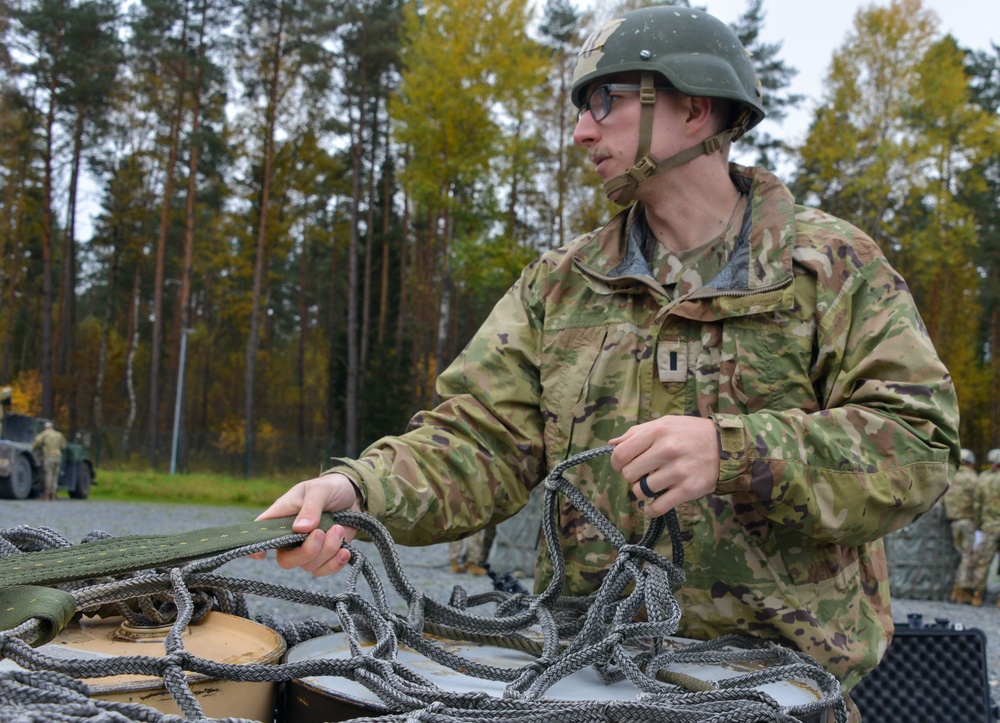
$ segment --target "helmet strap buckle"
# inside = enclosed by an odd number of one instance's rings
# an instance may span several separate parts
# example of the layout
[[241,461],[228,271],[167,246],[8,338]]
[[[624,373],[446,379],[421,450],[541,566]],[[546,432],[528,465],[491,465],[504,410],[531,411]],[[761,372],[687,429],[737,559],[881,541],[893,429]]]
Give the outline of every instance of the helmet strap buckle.
[[721,149],[722,146],[721,141],[721,135],[715,135],[705,140],[703,144],[704,154],[709,155]]
[[642,158],[626,172],[636,183],[637,185],[650,176],[654,174],[658,163],[654,157],[648,153]]

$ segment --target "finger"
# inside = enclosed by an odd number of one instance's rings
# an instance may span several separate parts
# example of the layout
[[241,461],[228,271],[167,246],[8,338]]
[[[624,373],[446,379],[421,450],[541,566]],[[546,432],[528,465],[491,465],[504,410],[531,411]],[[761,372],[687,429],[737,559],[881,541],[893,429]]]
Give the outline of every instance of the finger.
[[330,501],[329,491],[325,487],[318,485],[305,485],[303,489],[303,498],[301,507],[297,512],[292,528],[295,532],[309,532],[318,527],[323,513]]
[[[624,435],[615,447],[611,455],[610,463],[613,470],[623,473],[629,479],[636,480],[642,474],[656,468],[647,461],[643,462],[644,457],[648,451],[651,451],[649,438],[645,435],[637,433]],[[642,465],[647,465],[645,470],[639,469]],[[630,477],[629,472],[635,475]]]
[[645,502],[642,509],[643,513],[652,518],[660,517],[687,500],[686,493],[680,488],[674,487],[664,491],[656,497]]
[[351,556],[351,551],[342,548],[335,556],[316,569],[311,571],[314,576],[323,576],[336,573],[343,569],[350,562]]
[[[276,550],[276,559],[279,566],[285,569],[291,569],[295,567],[307,565],[316,561],[319,556],[323,554],[327,533],[315,528],[297,547]],[[327,558],[323,558],[320,563],[325,562]],[[339,542],[337,548],[339,549]]]
[[270,506],[255,519],[258,520],[271,519],[295,515],[301,510],[302,498],[303,494],[302,490],[304,483],[298,483],[287,492],[274,501]]
[[608,441],[608,445],[617,446],[622,442],[630,438],[634,434],[635,426],[629,427],[626,431],[614,438]]
[[356,528],[345,526],[338,526],[340,525],[334,527],[339,527],[342,531],[342,538],[343,542],[350,542],[354,540],[356,536],[358,531]]
[[350,552],[342,548],[345,535],[345,528],[339,525],[335,525],[325,535],[321,549],[312,559],[305,563],[300,565],[304,570],[318,576],[335,572],[344,567],[339,561],[346,552],[346,559],[350,559]]

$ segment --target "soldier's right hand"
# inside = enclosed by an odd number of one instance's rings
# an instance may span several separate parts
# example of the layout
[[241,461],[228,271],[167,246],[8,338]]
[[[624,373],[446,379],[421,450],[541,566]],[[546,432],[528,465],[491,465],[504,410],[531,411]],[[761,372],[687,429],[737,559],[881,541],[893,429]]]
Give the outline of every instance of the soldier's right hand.
[[[294,516],[293,531],[309,535],[298,547],[276,551],[276,562],[284,569],[300,567],[316,576],[328,575],[340,571],[350,561],[350,552],[342,547],[343,542],[353,540],[357,532],[355,528],[335,525],[325,532],[318,527],[322,513],[350,509],[361,511],[361,502],[357,489],[348,477],[339,473],[332,473],[298,483],[279,498],[257,518],[258,520]],[[266,551],[250,555],[255,559],[265,559]]]

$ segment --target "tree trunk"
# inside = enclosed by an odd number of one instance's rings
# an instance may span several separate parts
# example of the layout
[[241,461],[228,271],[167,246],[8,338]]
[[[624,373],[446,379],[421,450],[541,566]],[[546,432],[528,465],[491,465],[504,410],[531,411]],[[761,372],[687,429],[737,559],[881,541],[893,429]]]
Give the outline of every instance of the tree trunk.
[[[990,366],[992,370],[990,377],[990,440],[997,440],[1000,436],[1000,310],[995,304],[991,311],[989,320],[990,358]],[[992,289],[1000,289],[1000,258],[995,258],[991,268]]]
[[275,37],[274,60],[268,93],[268,104],[266,109],[264,154],[259,216],[256,242],[250,326],[246,350],[245,371],[245,410],[244,423],[245,445],[245,477],[253,475],[254,395],[256,360],[260,331],[260,310],[265,262],[267,227],[271,180],[273,169],[274,141],[278,99],[283,53],[283,32],[285,17],[281,11]]
[[[359,96],[358,109],[359,110],[355,141],[351,151],[352,169],[352,209],[348,248],[348,294],[347,353],[346,414],[345,447],[347,456],[352,457],[356,455],[358,440],[358,380],[359,376],[358,321],[358,227],[361,191],[361,173],[363,150],[363,130],[365,126],[365,112],[366,96],[363,89]],[[361,86],[363,88],[365,76],[363,70]]]
[[361,331],[360,338],[360,368],[366,368],[369,356],[370,312],[372,291],[371,274],[373,260],[375,188],[374,184],[378,130],[378,99],[376,99],[371,126],[371,143],[369,165],[369,173],[367,181],[367,200],[366,231],[364,265],[363,290],[362,298],[363,302]]
[[111,325],[114,297],[116,289],[116,281],[120,256],[120,247],[116,246],[111,259],[111,263],[108,273],[108,291],[101,326],[98,356],[98,365],[93,404],[93,428],[95,435],[95,439],[100,439],[103,426],[103,390],[106,376],[108,351],[108,331]]
[[388,315],[390,252],[389,234],[390,226],[390,212],[392,204],[392,199],[390,193],[390,166],[388,158],[388,136],[387,138],[387,155],[383,173],[383,213],[379,305],[379,314],[377,334],[377,343],[381,350],[385,340],[385,334]]
[[[557,153],[558,162],[556,184],[556,232],[553,238],[550,238],[550,248],[555,249],[563,244],[565,236],[564,220],[567,191],[567,167],[568,155],[571,148],[564,143],[560,143]],[[558,123],[559,139],[565,139],[567,134],[565,105],[567,96],[565,72],[560,69],[559,75],[560,81],[560,87],[557,95]]]
[[[51,418],[55,409],[53,382],[53,301],[52,276],[54,235],[52,202],[53,198],[53,160],[56,93],[58,81],[54,73],[49,80],[49,104],[46,112],[45,129],[43,196],[43,217],[42,250],[43,271],[42,346],[41,372],[42,378],[42,416]],[[62,41],[61,32],[57,37],[53,56],[58,57]]]
[[331,230],[329,246],[331,263],[327,299],[326,330],[328,345],[326,377],[327,381],[326,430],[327,437],[334,438],[341,427],[337,406],[337,394],[341,388],[337,365],[341,359],[337,345],[337,337],[338,327],[337,322],[338,312],[342,312],[344,304],[340,303],[341,276],[338,272],[336,234],[335,235],[339,204],[335,198],[331,222],[328,224]]
[[137,403],[134,380],[135,358],[139,342],[139,322],[141,277],[140,268],[137,264],[134,274],[132,292],[132,301],[129,319],[128,348],[126,355],[126,387],[129,404],[129,410],[122,442],[122,451],[126,456],[129,451],[129,440],[137,414]]
[[[408,275],[411,261],[410,256],[411,249],[410,238],[410,196],[404,191],[404,206],[401,224],[401,244],[399,264],[399,300],[396,319],[394,342],[394,363],[397,372],[402,361],[402,353],[404,341],[404,332],[406,320],[406,315],[409,311],[409,290]],[[408,153],[403,160],[404,166],[408,160]]]
[[[440,254],[439,273],[441,291],[439,299],[435,353],[435,376],[441,373],[446,365],[446,351],[448,324],[451,313],[451,303],[454,290],[450,270],[450,261],[449,257],[451,238],[453,231],[453,222],[451,210],[446,211],[443,239],[443,247]],[[435,406],[439,402],[435,384],[431,399],[431,406]]]
[[171,126],[168,157],[164,185],[156,250],[154,286],[153,324],[149,364],[150,368],[148,455],[150,465],[155,469],[158,461],[158,445],[160,381],[160,361],[163,332],[163,319],[166,246],[175,168],[179,151],[179,140],[184,101],[184,90],[179,88]]
[[[193,88],[192,109],[191,146],[188,167],[188,176],[185,212],[185,228],[182,265],[179,294],[172,335],[170,367],[173,393],[176,394],[181,382],[179,375],[180,363],[180,350],[189,325],[190,304],[197,194],[197,180],[200,158],[200,106],[202,94],[203,70],[202,63],[205,59],[206,50],[205,35],[206,17],[208,10],[208,2],[203,2],[201,9],[201,25],[199,31],[199,43]],[[178,416],[182,415],[182,408],[177,408],[174,413]],[[179,425],[179,420],[175,420],[175,426]]]
[[305,386],[305,361],[308,331],[308,301],[307,290],[309,278],[309,247],[307,233],[304,237],[299,257],[298,277],[299,275],[298,292],[299,332],[297,343],[297,356],[295,369],[297,390],[298,394],[296,419],[299,439],[303,439],[306,433],[305,424],[306,411]]
[[[85,121],[85,107],[79,103],[76,107],[76,119],[72,144],[71,172],[68,193],[65,233],[63,245],[62,274],[57,364],[56,371],[59,376],[65,378],[71,374],[70,363],[74,347],[75,313],[76,263],[75,220]],[[67,400],[69,417],[67,421],[70,429],[75,429],[77,425],[77,385],[70,383],[65,389]]]
[[[23,235],[26,198],[25,194],[21,193],[18,199],[13,232],[12,236],[13,244],[10,255],[15,258],[19,257],[24,244]],[[10,379],[12,372],[11,348],[13,332],[13,323],[9,323],[0,327],[2,338],[2,347],[0,367],[0,379]],[[20,264],[12,264],[8,271],[7,284],[3,291],[3,297],[2,302],[10,320],[14,307],[15,294],[20,278]],[[25,190],[29,167],[29,163],[24,161],[18,170],[17,188]]]

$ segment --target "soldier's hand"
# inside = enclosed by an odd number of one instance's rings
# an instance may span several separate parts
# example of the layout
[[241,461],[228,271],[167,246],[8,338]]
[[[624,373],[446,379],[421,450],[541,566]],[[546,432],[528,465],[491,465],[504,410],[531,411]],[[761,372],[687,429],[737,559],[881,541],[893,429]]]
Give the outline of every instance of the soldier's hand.
[[[278,550],[276,554],[277,563],[284,569],[299,567],[317,576],[327,575],[340,571],[350,561],[350,552],[342,547],[343,542],[353,540],[357,532],[355,528],[335,525],[325,532],[318,527],[322,513],[350,509],[361,511],[361,503],[355,485],[344,474],[334,473],[298,483],[266,509],[257,519],[270,519],[295,515],[292,531],[310,534],[298,547]],[[266,551],[250,555],[255,559],[265,559]]]
[[720,464],[716,424],[711,420],[697,417],[679,416],[667,416],[656,420],[634,426],[622,435],[609,441],[615,448],[611,456],[611,466],[633,485],[633,491],[639,500],[644,501],[643,512],[651,517],[659,517],[683,502],[700,498],[714,491],[718,482]]

